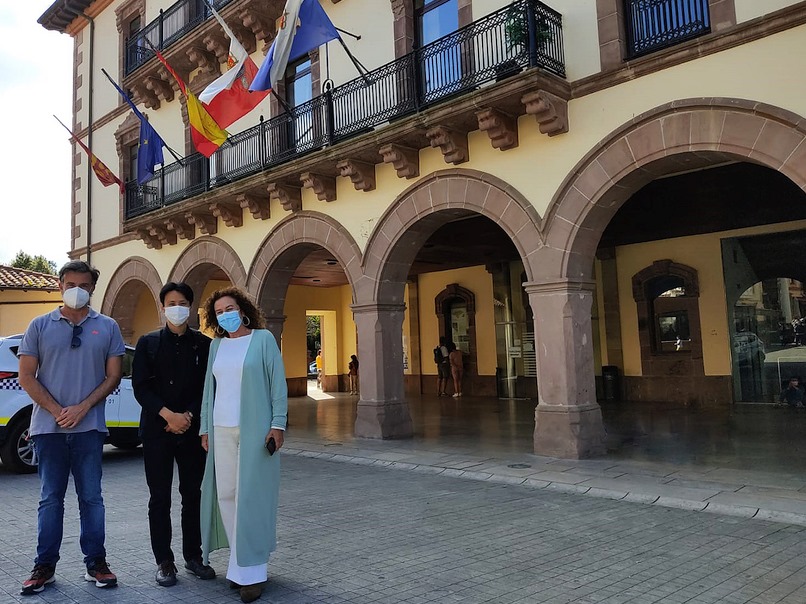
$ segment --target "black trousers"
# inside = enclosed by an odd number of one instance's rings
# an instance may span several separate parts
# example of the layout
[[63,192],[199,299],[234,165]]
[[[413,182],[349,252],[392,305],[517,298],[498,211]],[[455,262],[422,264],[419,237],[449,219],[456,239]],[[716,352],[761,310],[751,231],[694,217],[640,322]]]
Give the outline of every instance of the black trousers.
[[177,435],[164,433],[143,435],[143,453],[146,479],[150,493],[148,512],[151,543],[156,563],[175,560],[171,547],[172,534],[171,509],[172,484],[174,472],[174,461],[178,468],[181,503],[182,552],[185,560],[201,558],[200,503],[201,489],[207,452],[202,448],[198,434]]

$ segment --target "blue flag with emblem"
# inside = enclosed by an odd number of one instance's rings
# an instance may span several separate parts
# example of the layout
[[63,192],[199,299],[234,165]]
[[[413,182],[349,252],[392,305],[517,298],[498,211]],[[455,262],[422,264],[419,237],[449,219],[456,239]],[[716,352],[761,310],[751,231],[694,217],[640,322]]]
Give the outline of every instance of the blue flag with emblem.
[[122,97],[129,105],[140,121],[140,134],[137,161],[137,184],[144,184],[153,176],[156,164],[164,164],[163,149],[164,141],[128,96],[109,75],[106,71],[101,70]]
[[339,33],[317,0],[287,0],[281,19],[278,33],[267,54],[266,59],[259,69],[248,90],[255,91],[271,90],[283,79],[288,63],[307,55],[310,51],[332,40],[340,38]]

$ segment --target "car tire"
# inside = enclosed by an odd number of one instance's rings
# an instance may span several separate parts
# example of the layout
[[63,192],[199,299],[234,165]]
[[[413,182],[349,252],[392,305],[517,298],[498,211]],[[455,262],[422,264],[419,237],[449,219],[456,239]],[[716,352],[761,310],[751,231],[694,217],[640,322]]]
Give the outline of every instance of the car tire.
[[18,474],[35,473],[37,469],[33,447],[33,442],[28,439],[28,434],[30,422],[30,412],[16,419],[9,427],[7,439],[0,450],[0,457],[5,467]]
[[125,435],[110,433],[109,438],[109,443],[116,448],[123,450],[132,450],[137,448],[141,444],[141,440],[137,437],[133,437]]

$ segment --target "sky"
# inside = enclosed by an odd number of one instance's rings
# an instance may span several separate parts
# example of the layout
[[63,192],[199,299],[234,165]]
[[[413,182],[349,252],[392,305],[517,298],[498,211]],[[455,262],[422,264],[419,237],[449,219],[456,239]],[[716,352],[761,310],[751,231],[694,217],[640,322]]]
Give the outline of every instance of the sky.
[[17,2],[0,1],[0,117],[5,134],[0,153],[0,264],[9,264],[20,249],[32,255],[43,255],[60,266],[68,260],[67,254],[70,248],[70,229],[71,177],[69,136],[51,115],[55,115],[70,127],[72,123],[71,109],[73,40],[69,35],[46,30],[36,20],[52,4],[53,0],[25,0]]

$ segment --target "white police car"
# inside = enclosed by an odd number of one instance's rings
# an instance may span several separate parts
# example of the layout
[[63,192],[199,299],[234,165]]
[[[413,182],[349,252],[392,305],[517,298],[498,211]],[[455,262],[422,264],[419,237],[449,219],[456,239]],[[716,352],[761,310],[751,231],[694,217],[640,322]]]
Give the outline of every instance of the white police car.
[[[17,353],[23,335],[15,335],[0,339],[0,457],[5,467],[16,473],[28,473],[36,471],[36,462],[32,445],[28,438],[29,426],[33,403],[19,383],[18,374],[19,365]],[[134,397],[131,382],[131,368],[134,348],[127,345],[123,363],[123,378],[118,388],[107,398],[105,413],[109,435],[108,442],[119,448],[134,448],[140,444],[138,433],[141,408]]]

